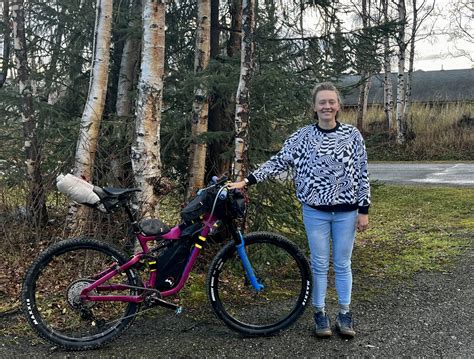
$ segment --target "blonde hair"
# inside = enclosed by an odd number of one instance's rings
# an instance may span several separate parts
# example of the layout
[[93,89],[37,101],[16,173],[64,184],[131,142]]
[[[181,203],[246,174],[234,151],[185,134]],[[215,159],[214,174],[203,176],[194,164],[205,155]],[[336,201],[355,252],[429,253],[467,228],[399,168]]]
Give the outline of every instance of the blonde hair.
[[342,101],[340,93],[336,86],[331,82],[321,82],[323,83],[316,84],[312,91],[312,111],[314,114],[314,119],[318,119],[317,113],[314,110],[316,102],[316,97],[318,92],[326,90],[335,92],[337,96],[337,98],[340,108],[336,115],[336,120],[339,116],[340,111],[341,113],[342,107]]

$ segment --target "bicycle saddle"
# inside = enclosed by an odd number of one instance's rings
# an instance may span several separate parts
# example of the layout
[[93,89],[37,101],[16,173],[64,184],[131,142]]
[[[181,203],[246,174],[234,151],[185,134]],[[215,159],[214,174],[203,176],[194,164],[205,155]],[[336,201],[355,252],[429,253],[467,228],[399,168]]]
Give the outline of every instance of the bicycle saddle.
[[105,187],[101,187],[102,190],[107,194],[113,196],[118,196],[116,197],[126,194],[141,191],[140,189],[136,188],[125,188]]

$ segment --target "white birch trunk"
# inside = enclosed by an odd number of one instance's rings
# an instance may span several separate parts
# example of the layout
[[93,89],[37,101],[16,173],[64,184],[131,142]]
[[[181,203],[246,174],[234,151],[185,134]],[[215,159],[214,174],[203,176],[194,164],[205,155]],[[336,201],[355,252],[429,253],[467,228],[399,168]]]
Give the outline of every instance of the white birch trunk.
[[[74,174],[75,175],[91,183],[93,175],[93,169],[98,140],[99,130],[104,108],[107,88],[109,60],[111,37],[112,16],[113,4],[113,0],[97,0],[97,15],[92,69],[88,96],[81,120],[79,137],[76,148]],[[71,205],[69,213],[69,218],[72,222],[74,232],[81,232],[85,223],[88,212],[88,208],[84,206]]]
[[415,40],[416,32],[418,24],[417,12],[418,12],[416,0],[412,0],[413,8],[413,19],[411,31],[409,58],[408,70],[406,82],[406,96],[404,110],[404,114],[405,122],[409,117],[411,108],[412,98],[412,81],[414,66],[415,44]]
[[34,225],[44,225],[47,221],[47,214],[45,202],[45,194],[40,167],[41,163],[41,151],[36,130],[37,126],[33,105],[33,90],[28,63],[26,42],[25,25],[25,17],[24,4],[23,0],[17,0],[11,3],[13,32],[13,41],[17,74],[21,99],[21,113],[23,132],[26,172],[28,181],[29,191],[27,197],[27,215],[30,222]]
[[139,91],[136,110],[135,142],[132,148],[132,165],[136,186],[141,189],[137,196],[143,218],[153,218],[158,216],[158,194],[160,190],[159,186],[161,177],[160,138],[161,111],[162,107],[165,45],[165,1],[144,0],[142,13],[143,23],[142,53],[139,84]]
[[[207,144],[199,137],[208,130],[208,113],[209,106],[208,95],[208,91],[202,83],[195,89],[191,134],[192,138],[189,153],[189,160],[188,185],[186,197],[188,199],[192,197],[196,190],[204,186],[205,167],[207,148]],[[196,45],[194,69],[195,73],[198,74],[206,70],[208,66],[210,58],[210,25],[211,5],[210,0],[198,0],[198,24],[196,38]]]
[[3,22],[4,26],[2,36],[3,34],[3,42],[2,46],[3,50],[2,55],[2,63],[0,69],[0,88],[2,88],[6,80],[8,72],[10,52],[10,31],[11,33],[10,24],[10,18],[9,9],[10,7],[9,0],[2,0],[3,7],[2,14]]
[[[389,132],[392,130],[393,125],[392,121],[393,113],[393,99],[392,86],[391,67],[390,44],[390,38],[388,34],[386,34],[383,41],[384,43],[384,110],[387,128]],[[382,0],[384,22],[388,23],[389,19],[388,14],[388,0]]]
[[[359,92],[357,112],[356,118],[356,122],[357,128],[361,131],[363,131],[364,119],[366,114],[368,91],[368,82],[371,74],[364,66],[360,74],[361,76],[361,83],[359,86]],[[362,7],[361,18],[363,26],[364,31],[368,28],[369,24],[369,18],[367,8],[367,0],[362,0]]]
[[[396,109],[397,131],[397,143],[401,144],[405,143],[405,127],[404,109],[406,92],[405,73],[405,54],[406,50],[405,37],[405,29],[403,24],[401,27],[397,37],[398,47],[398,66],[397,89],[397,102]],[[398,20],[402,25],[406,20],[406,15],[405,0],[398,0]]]
[[253,72],[254,62],[254,40],[255,18],[255,0],[243,0],[242,5],[243,12],[242,27],[241,66],[239,83],[236,98],[235,125],[235,144],[233,170],[233,176],[235,181],[241,181],[246,175],[248,171],[248,151],[249,135],[248,131],[250,115],[249,92],[249,87]]

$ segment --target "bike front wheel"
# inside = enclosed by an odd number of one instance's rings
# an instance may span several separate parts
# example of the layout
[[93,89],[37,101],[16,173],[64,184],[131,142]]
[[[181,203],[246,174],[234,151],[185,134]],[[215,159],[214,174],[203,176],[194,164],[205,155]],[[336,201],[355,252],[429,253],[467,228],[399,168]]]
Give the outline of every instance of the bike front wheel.
[[310,298],[312,278],[308,262],[303,254],[296,245],[281,235],[265,232],[252,233],[245,237],[245,250],[252,267],[258,280],[264,286],[261,291],[255,290],[247,277],[234,242],[228,244],[220,250],[212,262],[209,271],[207,282],[207,289],[210,302],[215,314],[230,328],[240,333],[253,336],[260,335],[271,335],[285,329],[297,320],[304,310]]
[[[119,251],[110,245],[91,239],[82,238],[61,241],[49,248],[37,258],[27,272],[22,291],[22,306],[29,323],[36,333],[56,346],[70,350],[82,350],[96,348],[118,337],[132,322],[139,308],[138,304],[134,303],[114,301],[85,301],[80,298],[81,291],[103,275],[109,270],[127,262],[126,257]],[[91,295],[137,295],[141,281],[132,268],[114,276],[104,283],[102,288],[115,286],[120,289],[103,293],[100,289],[91,291]]]

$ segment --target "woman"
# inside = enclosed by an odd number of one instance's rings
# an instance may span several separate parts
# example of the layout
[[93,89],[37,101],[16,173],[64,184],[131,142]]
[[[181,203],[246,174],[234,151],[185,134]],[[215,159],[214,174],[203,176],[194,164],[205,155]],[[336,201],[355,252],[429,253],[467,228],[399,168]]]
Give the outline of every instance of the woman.
[[353,126],[339,123],[337,119],[340,111],[341,102],[338,90],[332,83],[326,82],[316,86],[313,91],[313,103],[314,115],[317,123],[303,127],[288,138],[280,151],[268,161],[242,181],[230,184],[230,188],[241,188],[264,181],[292,168],[294,172],[296,195],[303,208],[303,219],[309,243],[314,284],[312,296],[312,303],[315,308],[315,332],[318,337],[328,337],[332,335],[330,320],[325,310],[325,302],[330,253],[330,241],[332,240],[335,285],[338,296],[339,312],[336,317],[336,328],[344,336],[351,337],[355,336],[352,315],[349,309],[351,299],[352,281],[351,258],[356,229],[363,232],[368,226],[368,211],[370,204],[370,191],[367,167],[367,157],[363,139],[359,131]]

